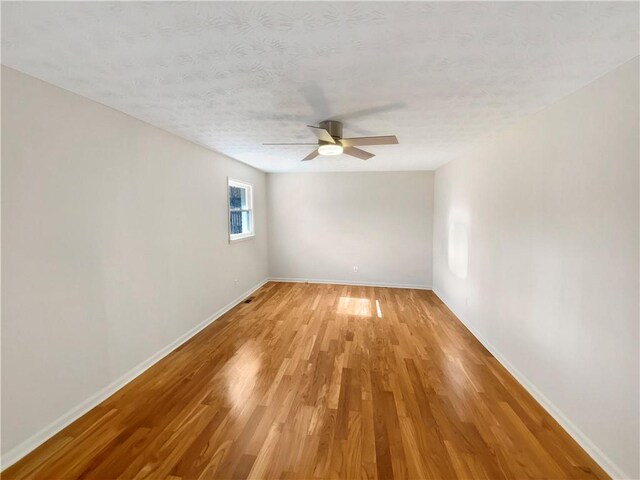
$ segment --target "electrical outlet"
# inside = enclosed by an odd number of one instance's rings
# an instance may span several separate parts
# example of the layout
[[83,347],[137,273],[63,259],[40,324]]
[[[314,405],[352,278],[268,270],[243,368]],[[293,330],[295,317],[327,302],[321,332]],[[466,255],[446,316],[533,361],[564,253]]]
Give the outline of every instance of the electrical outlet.
[[353,270],[354,272],[358,272],[358,266],[353,266]]
[[234,287],[238,287],[239,285],[239,280],[235,279],[234,282]]

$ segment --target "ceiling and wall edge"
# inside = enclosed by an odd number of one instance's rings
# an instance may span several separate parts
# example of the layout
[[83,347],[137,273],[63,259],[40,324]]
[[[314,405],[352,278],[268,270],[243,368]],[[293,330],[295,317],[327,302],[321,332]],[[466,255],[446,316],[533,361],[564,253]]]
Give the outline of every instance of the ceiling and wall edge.
[[106,108],[127,116],[136,121],[152,127],[165,133],[181,139],[207,151],[208,152],[245,165],[255,170],[267,174],[268,172],[221,152],[203,144],[181,135],[177,134],[150,122],[139,118],[128,113],[78,93],[38,77],[2,63],[0,63],[1,69],[9,69],[37,80],[46,84],[52,87],[58,88],[70,94],[77,96]]
[[[209,146],[182,135],[172,132],[161,126],[139,118],[128,113],[58,85],[10,66],[0,63],[1,67],[13,70],[36,79],[42,82],[110,109],[169,134],[191,143],[212,153],[243,164],[266,174],[306,173],[304,174],[322,173],[362,173],[362,170],[350,170],[318,172],[309,171],[293,172],[284,172],[265,170],[228,155]],[[602,78],[626,64],[637,60],[640,56],[638,55],[621,63],[584,85],[549,104],[519,117],[513,123],[486,133],[477,138],[464,150],[438,167],[431,169],[405,170],[373,170],[380,173],[389,172],[436,171],[449,163],[465,156],[486,141],[513,128],[530,117],[550,108],[588,87]]]
[[[456,157],[476,140],[580,88],[638,53],[638,5],[631,2],[536,2],[513,3],[487,2],[189,2],[146,4],[138,2],[54,3],[6,2],[2,4],[2,63],[123,112],[267,172],[348,171],[431,171]],[[376,157],[366,162],[345,157],[300,163],[309,152],[307,147],[262,147],[265,142],[307,142],[312,140],[304,126],[331,119],[343,121],[347,136],[397,135],[400,145],[371,148]]]

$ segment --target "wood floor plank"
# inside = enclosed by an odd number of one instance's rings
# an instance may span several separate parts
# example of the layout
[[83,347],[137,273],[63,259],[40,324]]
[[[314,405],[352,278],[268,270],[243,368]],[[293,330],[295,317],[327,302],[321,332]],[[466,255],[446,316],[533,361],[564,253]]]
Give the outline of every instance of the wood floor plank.
[[609,477],[475,338],[431,291],[354,286],[270,282],[254,294],[250,303],[244,301],[98,406],[2,473],[2,479],[101,479],[132,478],[167,479],[318,479],[331,478],[392,479],[604,479]]

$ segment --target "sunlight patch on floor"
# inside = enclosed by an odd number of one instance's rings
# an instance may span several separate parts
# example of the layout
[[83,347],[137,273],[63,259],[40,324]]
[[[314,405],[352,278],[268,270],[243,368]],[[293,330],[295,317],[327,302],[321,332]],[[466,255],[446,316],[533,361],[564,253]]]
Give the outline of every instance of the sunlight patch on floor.
[[339,298],[337,309],[337,314],[342,314],[360,316],[366,316],[371,317],[372,315],[371,301],[367,298],[357,298],[344,296]]
[[377,298],[375,302],[376,303],[376,307],[377,315],[378,318],[382,318],[382,313],[381,309],[380,302]]

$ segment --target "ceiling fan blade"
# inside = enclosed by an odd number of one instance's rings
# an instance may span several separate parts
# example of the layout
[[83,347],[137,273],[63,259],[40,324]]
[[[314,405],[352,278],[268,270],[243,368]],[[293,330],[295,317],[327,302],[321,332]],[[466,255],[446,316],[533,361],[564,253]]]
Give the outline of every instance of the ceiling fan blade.
[[317,143],[264,143],[261,145],[272,146],[292,145],[303,145],[307,146],[312,145],[317,145]]
[[378,113],[382,113],[395,110],[402,109],[406,107],[406,102],[396,102],[394,103],[367,108],[352,112],[350,112],[338,115],[332,115],[333,118],[343,121],[346,120],[373,115]]
[[375,156],[374,154],[365,151],[354,147],[345,147],[343,151],[343,153],[363,160],[367,160]]
[[393,136],[376,136],[368,137],[346,138],[341,139],[340,142],[343,147],[359,146],[366,145],[384,145],[397,144],[399,143],[396,136],[392,135]]
[[329,118],[332,116],[330,110],[328,101],[322,88],[317,84],[313,83],[309,83],[300,88],[299,91],[313,111],[314,118],[321,119]]
[[308,161],[313,159],[317,157],[319,154],[318,150],[316,149],[304,158],[302,161]]
[[335,144],[336,142],[326,129],[314,126],[308,125],[306,126],[316,135],[318,139],[326,142]]

